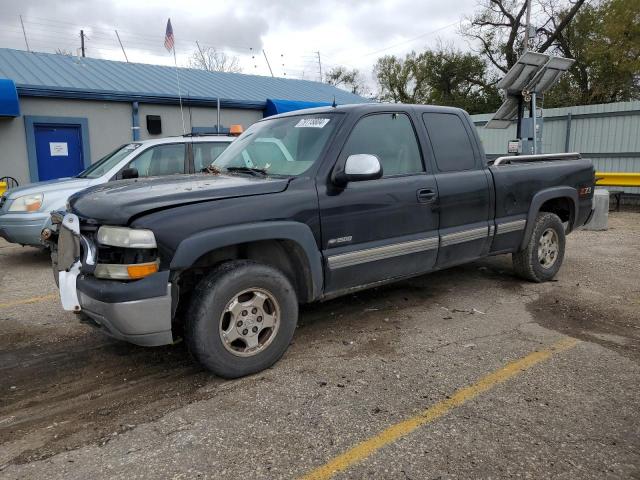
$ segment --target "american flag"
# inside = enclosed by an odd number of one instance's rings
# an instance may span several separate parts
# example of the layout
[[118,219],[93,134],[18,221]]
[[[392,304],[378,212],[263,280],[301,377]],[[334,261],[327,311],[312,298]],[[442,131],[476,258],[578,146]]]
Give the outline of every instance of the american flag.
[[174,47],[174,38],[173,31],[170,19],[168,19],[166,29],[164,45],[165,47],[168,51],[172,51]]

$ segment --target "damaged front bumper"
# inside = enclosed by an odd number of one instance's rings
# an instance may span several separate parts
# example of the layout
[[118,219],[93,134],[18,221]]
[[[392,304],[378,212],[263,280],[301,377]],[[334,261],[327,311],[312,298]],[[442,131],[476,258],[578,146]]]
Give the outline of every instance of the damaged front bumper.
[[87,238],[81,234],[78,216],[66,213],[63,218],[53,218],[58,228],[58,241],[52,248],[52,260],[54,273],[57,277],[63,309],[84,314],[108,334],[118,339],[142,346],[157,346],[173,343],[172,326],[172,289],[168,271],[158,272],[140,280],[126,282],[122,281],[97,279],[86,272],[91,271],[95,265],[95,249]]

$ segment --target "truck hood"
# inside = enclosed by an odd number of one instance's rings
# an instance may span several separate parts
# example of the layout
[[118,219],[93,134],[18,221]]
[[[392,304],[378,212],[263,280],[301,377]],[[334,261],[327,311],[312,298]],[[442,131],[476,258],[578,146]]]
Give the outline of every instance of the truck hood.
[[79,178],[62,178],[34,183],[28,185],[14,188],[7,193],[7,197],[11,199],[24,195],[41,193],[56,192],[64,190],[80,190],[89,186],[93,183],[91,179]]
[[200,174],[179,176],[117,181],[93,187],[78,193],[69,198],[71,210],[82,218],[92,219],[101,224],[125,225],[131,218],[147,212],[187,204],[244,196],[277,193],[286,189],[290,179],[276,178],[263,178],[240,175],[221,175]]

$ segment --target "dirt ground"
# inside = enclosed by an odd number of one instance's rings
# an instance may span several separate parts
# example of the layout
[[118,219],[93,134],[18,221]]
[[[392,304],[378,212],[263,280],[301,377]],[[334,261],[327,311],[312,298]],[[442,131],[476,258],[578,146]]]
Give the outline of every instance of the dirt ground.
[[578,231],[568,237],[565,263],[555,282],[532,284],[514,278],[509,256],[496,257],[316,305],[304,306],[293,345],[278,364],[263,373],[233,381],[217,379],[193,364],[183,344],[151,349],[130,345],[107,338],[60,308],[47,256],[39,250],[0,243],[0,478],[297,478],[388,427],[421,412],[504,365],[567,336],[579,339],[579,344],[501,384],[337,474],[335,478],[640,478],[640,212],[612,212],[607,232]]

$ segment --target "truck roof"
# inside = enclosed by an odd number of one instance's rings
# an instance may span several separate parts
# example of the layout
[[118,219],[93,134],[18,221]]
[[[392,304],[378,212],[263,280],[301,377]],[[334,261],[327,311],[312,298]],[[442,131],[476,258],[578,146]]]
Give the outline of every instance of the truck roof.
[[308,109],[298,110],[268,117],[267,119],[286,117],[310,114],[317,114],[338,112],[347,113],[387,112],[412,110],[421,113],[426,112],[455,113],[466,112],[460,108],[442,106],[413,104],[391,103],[367,103],[363,104],[354,104],[312,108]]

